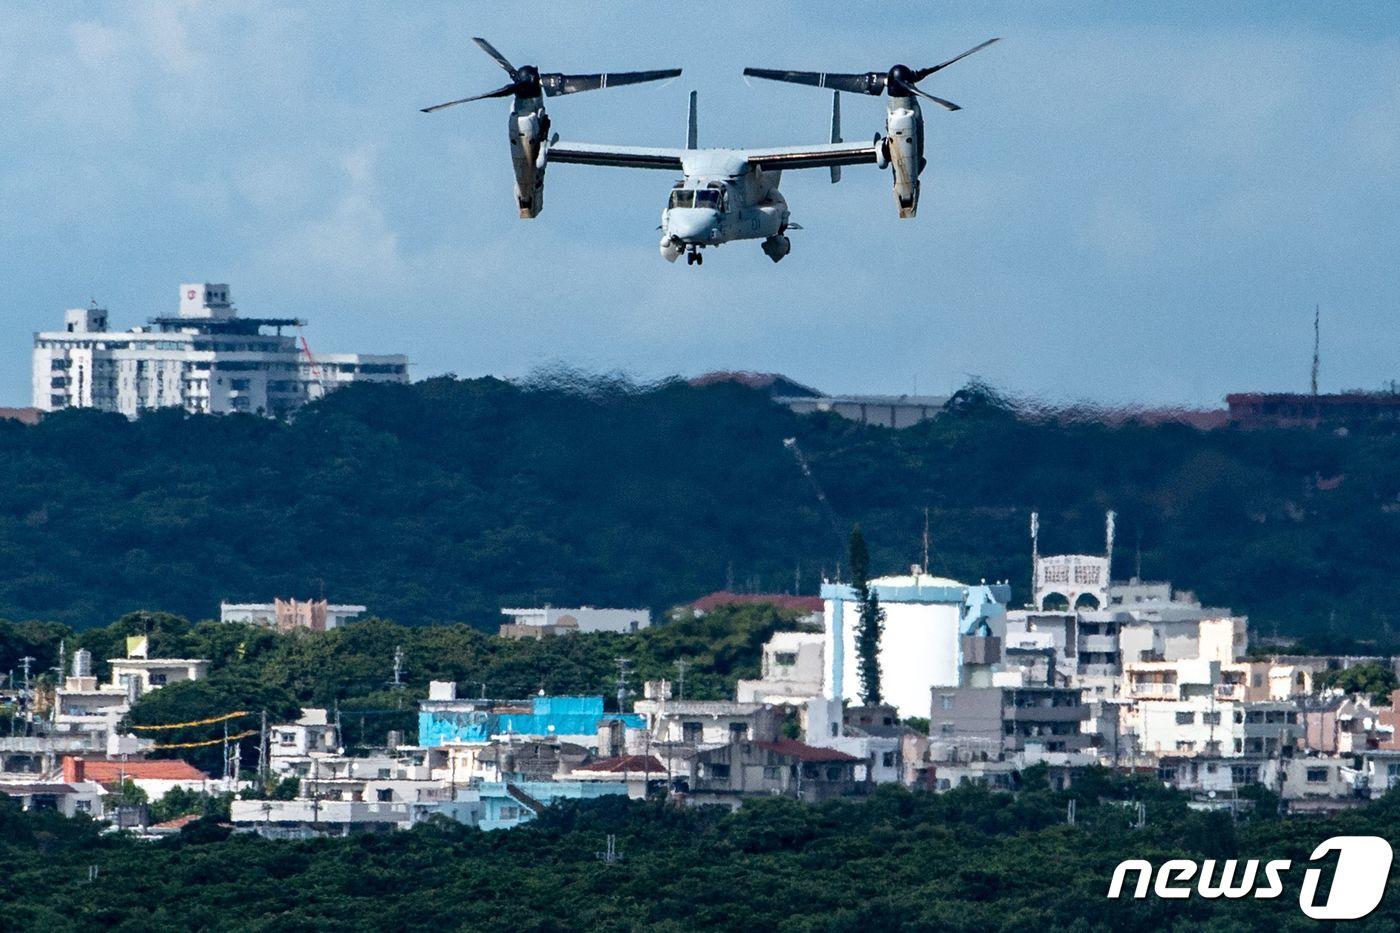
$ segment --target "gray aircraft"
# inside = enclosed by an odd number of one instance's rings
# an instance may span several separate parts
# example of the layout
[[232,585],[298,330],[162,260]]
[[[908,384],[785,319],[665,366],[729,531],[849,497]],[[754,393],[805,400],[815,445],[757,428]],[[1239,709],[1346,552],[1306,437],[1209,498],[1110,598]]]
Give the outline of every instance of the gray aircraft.
[[1000,38],[992,38],[942,63],[918,70],[898,63],[883,73],[877,72],[858,74],[745,68],[743,73],[747,76],[875,96],[887,94],[886,134],[884,138],[884,159],[892,170],[894,192],[901,218],[915,217],[919,196],[919,177],[927,163],[924,153],[924,125],[918,98],[924,98],[950,111],[961,109],[958,105],[917,88],[918,83],[956,62],[997,42]]
[[[521,217],[532,218],[542,209],[544,174],[550,162],[679,171],[683,177],[673,186],[661,216],[659,250],[670,263],[685,253],[688,264],[703,264],[702,249],[736,240],[758,239],[765,254],[776,263],[792,250],[787,230],[797,229],[779,186],[783,169],[829,168],[832,183],[839,181],[841,166],[863,164],[891,167],[901,216],[913,216],[918,196],[918,175],[924,166],[922,117],[913,95],[928,97],[956,110],[956,106],[921,92],[912,85],[968,53],[922,72],[897,66],[886,75],[824,75],[800,72],[762,72],[747,68],[745,74],[834,88],[830,141],[820,145],[750,149],[698,148],[696,93],[691,91],[686,145],[684,149],[561,142],[557,134],[552,134],[542,97],[675,77],[680,69],[589,75],[542,74],[532,66],[515,67],[483,38],[473,40],[511,76],[511,83],[491,92],[424,108],[425,113],[479,99],[514,96],[508,134],[516,179],[515,190]],[[891,134],[868,143],[846,143],[841,140],[839,90],[879,94],[888,87],[891,95],[886,125]],[[861,80],[829,83],[828,78]]]

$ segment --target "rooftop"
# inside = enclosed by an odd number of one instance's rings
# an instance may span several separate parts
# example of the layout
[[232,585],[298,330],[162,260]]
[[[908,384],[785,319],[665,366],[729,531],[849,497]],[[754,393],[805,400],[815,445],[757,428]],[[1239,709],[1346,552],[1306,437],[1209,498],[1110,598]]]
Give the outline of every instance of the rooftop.
[[796,740],[788,739],[782,739],[772,742],[755,742],[757,746],[788,757],[792,757],[805,762],[860,762],[862,759],[834,749],[815,747]]

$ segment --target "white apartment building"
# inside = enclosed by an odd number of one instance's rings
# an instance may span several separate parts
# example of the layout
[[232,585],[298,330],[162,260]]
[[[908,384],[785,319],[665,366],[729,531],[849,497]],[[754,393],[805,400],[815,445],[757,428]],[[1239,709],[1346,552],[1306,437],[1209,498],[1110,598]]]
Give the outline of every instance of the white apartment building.
[[133,418],[145,411],[169,406],[204,413],[246,412],[282,418],[301,405],[351,381],[408,382],[407,358],[401,355],[311,354],[304,341],[283,330],[301,327],[305,322],[292,318],[240,318],[226,284],[182,283],[177,316],[151,318],[147,324],[124,332],[110,329],[107,310],[95,306],[65,312],[65,329],[34,334],[32,385],[33,406],[42,412],[77,407],[119,412]]

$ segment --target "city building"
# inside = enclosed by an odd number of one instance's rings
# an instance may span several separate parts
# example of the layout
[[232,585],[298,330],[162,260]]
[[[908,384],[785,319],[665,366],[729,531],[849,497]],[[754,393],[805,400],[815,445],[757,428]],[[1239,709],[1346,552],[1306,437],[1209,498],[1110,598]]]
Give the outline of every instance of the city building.
[[613,609],[585,607],[575,608],[546,607],[540,608],[507,608],[500,611],[513,621],[500,625],[499,636],[511,638],[539,638],[550,635],[584,634],[600,632],[633,633],[651,626],[650,610],[645,609]]
[[236,603],[220,602],[220,620],[225,623],[239,623],[256,625],[285,633],[297,630],[328,631],[354,620],[367,611],[366,605],[330,604],[325,600],[304,600],[274,598],[273,603]]
[[802,705],[811,699],[822,695],[824,668],[824,634],[812,632],[778,632],[763,646],[762,663],[762,678],[755,680],[738,680],[735,698],[741,703],[760,703]]
[[483,699],[458,699],[455,683],[434,681],[429,684],[429,697],[419,704],[418,745],[427,747],[466,742],[484,743],[505,736],[559,739],[592,748],[598,747],[600,729],[615,721],[630,729],[643,729],[646,721],[637,714],[605,714],[603,700],[600,696],[536,696],[527,701],[507,702]]
[[1330,394],[1277,393],[1234,393],[1226,396],[1229,423],[1247,428],[1274,427],[1316,427],[1326,424],[1343,424],[1353,422],[1389,423],[1400,419],[1400,393],[1393,386],[1386,392],[1350,392]]
[[304,322],[293,318],[255,318],[238,316],[226,284],[182,283],[177,315],[152,317],[147,324],[124,332],[110,328],[107,310],[96,306],[66,311],[63,330],[34,334],[32,385],[33,407],[45,412],[65,408],[94,408],[134,417],[146,411],[173,406],[193,413],[247,412],[283,418],[301,405],[351,381],[408,382],[407,359],[403,355],[311,354],[304,340],[283,330],[300,328]]
[[950,397],[941,395],[882,395],[850,394],[830,395],[779,374],[746,372],[713,372],[691,379],[691,385],[702,386],[729,381],[767,392],[774,402],[784,406],[799,414],[830,412],[857,422],[891,428],[905,428],[936,417],[943,411]]
[[1068,761],[1064,756],[1085,752],[1091,746],[1091,736],[1082,731],[1089,714],[1078,689],[1041,685],[977,687],[934,687],[929,722],[930,754],[935,761],[963,761],[977,759],[1002,759],[1018,755],[1028,764],[1041,760]]
[[[883,698],[897,709],[901,718],[926,714],[930,687],[960,685],[963,664],[963,637],[985,628],[993,638],[1004,637],[1010,589],[1005,583],[973,585],[931,575],[915,566],[908,575],[879,577],[869,582],[885,614],[879,654]],[[823,683],[825,697],[859,702],[859,684],[857,637],[860,607],[854,589],[847,584],[827,583],[822,586],[824,608]]]

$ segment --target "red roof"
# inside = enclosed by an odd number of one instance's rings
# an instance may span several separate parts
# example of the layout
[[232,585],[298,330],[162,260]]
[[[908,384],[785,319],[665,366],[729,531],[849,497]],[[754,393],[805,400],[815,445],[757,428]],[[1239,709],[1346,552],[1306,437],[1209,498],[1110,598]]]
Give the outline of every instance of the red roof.
[[153,824],[148,828],[152,830],[176,830],[181,829],[188,824],[200,818],[199,814],[188,814],[165,821],[159,823]]
[[210,776],[186,762],[178,759],[123,761],[104,759],[84,759],[82,773],[85,779],[106,785],[120,782],[123,778],[133,780],[208,781]]
[[823,611],[823,599],[817,596],[796,596],[785,594],[743,594],[724,591],[717,591],[702,598],[691,604],[691,608],[701,612],[708,612],[719,606],[742,604],[771,604],[781,609],[794,610],[806,613],[817,613]]
[[587,763],[577,766],[574,770],[589,772],[611,772],[615,773],[630,772],[642,772],[665,773],[665,766],[655,756],[635,755],[625,755]]
[[782,739],[774,742],[756,742],[758,746],[785,756],[808,762],[859,762],[863,759],[830,748],[823,748],[811,746],[796,740]]

